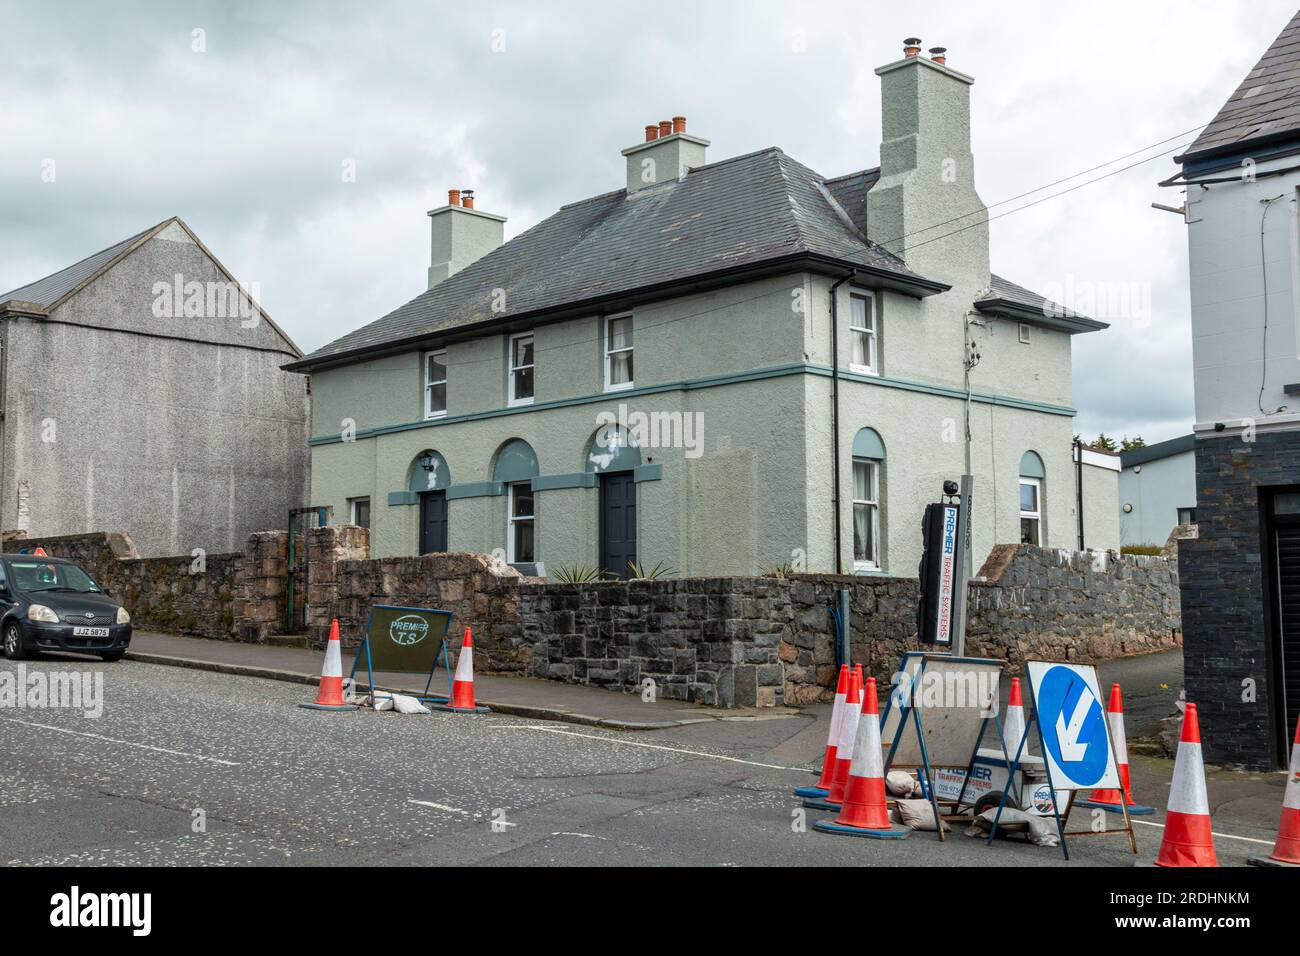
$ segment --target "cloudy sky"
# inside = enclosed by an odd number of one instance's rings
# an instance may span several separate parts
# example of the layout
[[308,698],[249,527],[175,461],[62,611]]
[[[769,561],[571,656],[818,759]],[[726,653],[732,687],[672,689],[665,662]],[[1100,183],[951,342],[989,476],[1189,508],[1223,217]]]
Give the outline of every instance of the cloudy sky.
[[[878,164],[880,91],[872,68],[898,58],[905,35],[949,48],[949,64],[973,76],[973,135],[978,189],[996,216],[1024,203],[993,204],[1154,144],[1168,141],[1068,185],[1190,142],[1182,133],[1207,123],[1294,12],[1294,0],[1244,2],[934,3],[823,2],[489,3],[79,3],[0,0],[7,63],[0,86],[0,292],[29,282],[175,214],[182,216],[239,279],[259,284],[265,310],[308,352],[422,292],[428,260],[427,209],[444,203],[448,186],[476,187],[479,208],[509,216],[507,239],[569,202],[623,185],[622,148],[637,142],[645,123],[683,113],[717,159],[774,145],[828,176]],[[1177,169],[1168,154],[992,223],[994,270],[1031,288],[1137,303],[1108,315],[1112,330],[1074,339],[1077,429],[1161,440],[1189,431],[1192,415],[1185,228],[1178,216],[1150,209],[1150,202],[1181,203],[1181,193],[1155,185]],[[48,159],[55,160],[55,182],[41,180]],[[341,175],[346,162],[355,163],[355,182]]]

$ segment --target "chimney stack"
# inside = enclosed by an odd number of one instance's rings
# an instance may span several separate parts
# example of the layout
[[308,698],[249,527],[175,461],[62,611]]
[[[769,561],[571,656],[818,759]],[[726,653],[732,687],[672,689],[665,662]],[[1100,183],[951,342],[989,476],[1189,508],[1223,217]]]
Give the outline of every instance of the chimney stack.
[[429,289],[464,268],[501,245],[504,240],[504,217],[480,211],[474,208],[474,189],[448,189],[448,205],[428,211],[431,222],[431,256],[427,279]]
[[880,177],[868,194],[869,235],[923,276],[942,281],[973,295],[989,283],[987,209],[976,191],[970,131],[970,92],[974,79],[946,65],[946,48],[931,47],[929,57],[920,56],[920,39],[907,38],[903,57],[874,70],[881,82],[882,138],[880,149]]
[[686,132],[686,117],[680,115],[644,127],[645,141],[621,151],[627,162],[627,189],[629,193],[683,176],[689,169],[704,165],[709,141]]

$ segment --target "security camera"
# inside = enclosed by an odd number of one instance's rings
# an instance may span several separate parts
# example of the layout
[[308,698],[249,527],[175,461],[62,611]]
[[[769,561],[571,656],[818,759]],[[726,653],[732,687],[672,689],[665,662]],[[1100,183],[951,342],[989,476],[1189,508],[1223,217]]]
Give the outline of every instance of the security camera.
[[943,492],[945,495],[952,496],[958,494],[959,490],[959,486],[958,483],[952,480],[945,480],[943,484]]

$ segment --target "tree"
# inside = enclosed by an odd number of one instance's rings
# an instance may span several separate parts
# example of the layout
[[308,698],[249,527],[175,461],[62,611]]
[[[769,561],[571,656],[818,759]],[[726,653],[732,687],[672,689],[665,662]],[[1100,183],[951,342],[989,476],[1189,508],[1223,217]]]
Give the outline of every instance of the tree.
[[1135,449],[1144,448],[1147,444],[1140,435],[1130,439],[1126,435],[1121,441],[1121,451],[1130,451]]
[[1092,447],[1103,451],[1114,452],[1119,449],[1114,440],[1102,433],[1098,434],[1097,438],[1091,443]]

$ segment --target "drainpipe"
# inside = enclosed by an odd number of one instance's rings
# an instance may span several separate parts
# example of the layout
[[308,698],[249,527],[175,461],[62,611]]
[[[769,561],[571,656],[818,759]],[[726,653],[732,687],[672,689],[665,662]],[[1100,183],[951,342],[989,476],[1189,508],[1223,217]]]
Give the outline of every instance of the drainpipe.
[[831,285],[830,295],[832,338],[832,432],[833,484],[835,574],[843,574],[842,555],[841,508],[840,448],[839,431],[839,375],[838,352],[838,314],[836,293],[840,285],[852,279],[853,273],[851,272]]
[[1083,444],[1077,437],[1074,441],[1074,449],[1076,460],[1076,494],[1078,551],[1085,551],[1084,536],[1084,520],[1082,480],[1083,476],[1082,467],[1082,454]]

